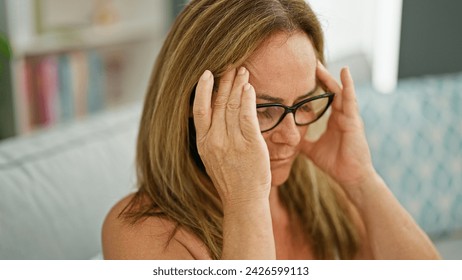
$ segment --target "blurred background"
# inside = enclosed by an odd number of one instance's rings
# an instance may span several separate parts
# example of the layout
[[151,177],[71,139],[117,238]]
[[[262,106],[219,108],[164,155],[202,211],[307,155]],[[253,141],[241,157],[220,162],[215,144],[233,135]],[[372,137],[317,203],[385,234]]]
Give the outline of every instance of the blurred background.
[[11,57],[2,56],[2,68],[0,118],[0,139],[29,132],[35,129],[75,119],[110,108],[138,100],[143,97],[152,66],[165,34],[177,12],[181,9],[183,1],[151,0],[84,0],[80,1],[64,0],[0,0],[0,31],[9,40],[11,47]]
[[[9,41],[11,54],[0,52],[1,68],[0,139],[27,133],[35,129],[67,121],[140,99],[144,95],[151,68],[157,52],[172,21],[187,0],[84,0],[80,1],[64,0],[0,0],[0,36]],[[337,75],[341,67],[348,64],[357,83],[371,82],[375,89],[383,93],[389,93],[396,89],[398,79],[428,75],[462,72],[462,57],[459,53],[462,46],[462,37],[457,27],[462,25],[458,13],[462,8],[460,1],[444,0],[437,3],[430,0],[313,0],[309,2],[317,13],[325,31],[327,63],[332,72]]]
[[324,0],[310,0],[323,25],[327,43],[326,50],[328,66],[337,77],[342,66],[349,66],[356,84],[359,105],[375,167],[385,180],[397,198],[435,242],[444,258],[462,259],[462,170],[462,34],[460,30],[462,19],[459,14],[462,9],[462,2],[450,0],[435,1],[427,0],[350,0],[346,1]]
[[[159,49],[172,22],[188,0],[0,0],[0,258],[44,258],[59,259],[100,257],[99,231],[103,219],[110,206],[135,186],[133,171],[134,146],[141,104],[147,88],[150,72]],[[445,258],[462,258],[462,92],[462,17],[462,1],[446,0],[309,0],[325,30],[327,67],[337,77],[342,66],[349,66],[357,87],[358,100],[375,166],[403,205],[437,244]],[[25,233],[48,226],[35,237]]]

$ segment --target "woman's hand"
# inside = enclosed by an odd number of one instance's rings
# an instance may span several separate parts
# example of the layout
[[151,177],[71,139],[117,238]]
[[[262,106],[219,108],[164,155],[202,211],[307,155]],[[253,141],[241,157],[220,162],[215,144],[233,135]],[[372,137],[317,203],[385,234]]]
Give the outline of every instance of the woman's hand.
[[369,246],[373,258],[378,259],[438,259],[439,255],[431,241],[425,233],[400,204],[374,169],[364,131],[363,123],[360,117],[355,95],[354,85],[348,69],[342,69],[341,74],[342,88],[318,61],[317,77],[329,90],[334,92],[335,96],[332,110],[325,133],[316,142],[312,143],[305,140],[302,144],[302,151],[316,164],[340,184],[348,195],[355,206],[366,229],[366,233],[362,241]]
[[212,98],[214,78],[211,72],[206,70],[201,77],[197,85],[193,111],[198,151],[205,166],[206,170],[218,192],[224,205],[247,202],[257,199],[268,199],[271,181],[269,154],[266,144],[260,132],[256,111],[256,95],[252,86],[248,82],[250,73],[242,66],[236,74],[236,69],[228,70],[221,78],[216,98]]
[[354,84],[349,71],[347,68],[342,69],[341,74],[341,87],[319,61],[316,72],[317,77],[331,92],[335,93],[331,114],[327,124],[327,128],[323,135],[315,142],[311,142],[305,139],[302,140],[302,152],[316,164],[320,168],[345,188],[356,187],[364,184],[376,175],[372,162],[368,145],[366,140],[363,123],[360,116],[355,94]]

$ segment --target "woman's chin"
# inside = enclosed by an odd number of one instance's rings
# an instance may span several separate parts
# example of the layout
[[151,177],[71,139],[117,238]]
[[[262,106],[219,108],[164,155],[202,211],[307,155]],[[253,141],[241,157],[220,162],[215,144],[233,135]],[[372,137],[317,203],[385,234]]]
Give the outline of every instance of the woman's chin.
[[271,185],[272,187],[276,187],[281,185],[286,182],[289,177],[291,168],[291,164],[286,167],[279,166],[273,168],[273,165],[271,168],[271,172],[272,178]]

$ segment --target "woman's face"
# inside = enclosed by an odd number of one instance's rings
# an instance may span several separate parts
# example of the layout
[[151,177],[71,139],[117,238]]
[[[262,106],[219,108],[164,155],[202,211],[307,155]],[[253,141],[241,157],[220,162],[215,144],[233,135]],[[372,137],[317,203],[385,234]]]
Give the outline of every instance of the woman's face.
[[[282,32],[273,35],[243,64],[250,72],[250,83],[254,86],[257,96],[257,104],[268,103],[279,103],[290,106],[306,98],[316,90],[316,79],[315,75],[317,60],[314,49],[310,40],[304,32],[297,32],[289,35]],[[272,186],[278,186],[285,182],[289,176],[291,167],[300,149],[300,142],[307,132],[308,126],[296,126],[293,114],[287,114],[283,120],[272,130],[262,133],[266,142],[269,151],[272,177]]]

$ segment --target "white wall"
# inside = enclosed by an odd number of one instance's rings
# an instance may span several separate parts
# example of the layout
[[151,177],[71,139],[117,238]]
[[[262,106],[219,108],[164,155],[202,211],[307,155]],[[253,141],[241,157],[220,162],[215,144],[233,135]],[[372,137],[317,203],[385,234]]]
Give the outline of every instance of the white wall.
[[367,59],[371,60],[373,56],[374,18],[375,8],[377,0],[307,0],[317,14],[320,20],[324,30],[326,39],[326,53],[328,60],[336,60],[352,54],[361,52],[367,55]]
[[382,92],[390,92],[396,87],[399,51],[399,44],[402,0],[307,0],[319,17],[325,33],[326,43],[326,54],[327,62],[331,65],[332,71],[337,71],[345,64],[349,65],[353,74],[361,81],[371,80],[376,88]]

